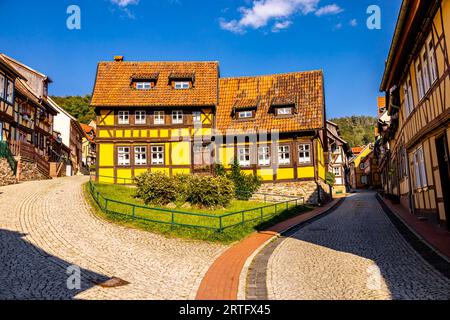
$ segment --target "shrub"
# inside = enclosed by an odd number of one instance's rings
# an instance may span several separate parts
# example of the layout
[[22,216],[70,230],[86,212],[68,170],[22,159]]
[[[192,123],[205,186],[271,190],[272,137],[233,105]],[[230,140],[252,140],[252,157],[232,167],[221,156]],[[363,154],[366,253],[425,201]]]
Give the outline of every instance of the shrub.
[[192,176],[189,186],[189,193],[188,200],[191,204],[207,207],[215,207],[219,206],[224,207],[228,206],[233,198],[235,191],[233,182],[225,177],[217,176],[219,177],[212,177]]
[[262,177],[252,174],[248,175],[242,172],[239,164],[236,158],[231,165],[231,172],[227,173],[226,172],[223,166],[219,165],[216,166],[216,174],[220,176],[224,176],[233,181],[235,188],[235,195],[236,199],[248,201],[254,193],[259,189],[262,183]]
[[327,172],[326,175],[326,183],[330,186],[334,186],[336,179],[336,178],[335,174],[331,172]]
[[137,189],[136,193],[136,197],[142,199],[146,204],[163,205],[167,205],[168,203],[176,201],[177,197],[177,190],[175,187],[175,183],[174,179],[170,177],[163,173],[156,172],[154,173],[145,173],[137,177],[136,178]]

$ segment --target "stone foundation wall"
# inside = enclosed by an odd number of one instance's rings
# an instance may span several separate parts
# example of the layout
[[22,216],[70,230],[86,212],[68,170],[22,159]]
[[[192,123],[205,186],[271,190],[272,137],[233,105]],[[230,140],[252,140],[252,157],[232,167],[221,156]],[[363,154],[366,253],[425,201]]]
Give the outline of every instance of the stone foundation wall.
[[36,163],[24,161],[19,162],[20,181],[30,181],[45,180],[50,179],[50,178],[40,172]]
[[[328,187],[325,183],[317,185],[315,181],[297,181],[299,182],[269,183],[263,184],[256,195],[255,194],[251,200],[273,202],[280,202],[290,200],[286,197],[303,197],[306,204],[318,204],[319,196],[319,191],[321,196],[321,202],[324,203],[331,199],[327,190],[329,189],[324,189],[325,186]],[[271,194],[275,196],[265,196],[262,194]]]
[[0,186],[5,186],[7,185],[16,184],[17,182],[16,178],[7,160],[3,158],[0,158]]

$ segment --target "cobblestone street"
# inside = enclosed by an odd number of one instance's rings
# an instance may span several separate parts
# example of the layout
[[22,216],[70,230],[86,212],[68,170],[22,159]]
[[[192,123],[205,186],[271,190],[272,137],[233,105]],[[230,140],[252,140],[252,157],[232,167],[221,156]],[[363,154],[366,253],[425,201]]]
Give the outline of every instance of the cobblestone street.
[[351,196],[333,213],[300,229],[297,233],[283,241],[274,251],[268,262],[267,280],[268,298],[273,299],[446,299],[450,299],[450,281],[439,273],[430,265],[408,244],[383,211],[376,199],[374,193],[359,193]]
[[[104,221],[94,216],[86,206],[82,196],[81,184],[88,180],[85,176],[27,183],[0,188],[0,299],[185,299],[194,298],[200,281],[210,265],[225,247],[206,243],[167,238],[147,232],[122,227]],[[69,290],[66,285],[68,277],[67,267],[73,264],[81,267],[82,285],[80,290]],[[128,285],[112,288],[105,288],[95,284],[100,283],[115,277],[124,280]]]

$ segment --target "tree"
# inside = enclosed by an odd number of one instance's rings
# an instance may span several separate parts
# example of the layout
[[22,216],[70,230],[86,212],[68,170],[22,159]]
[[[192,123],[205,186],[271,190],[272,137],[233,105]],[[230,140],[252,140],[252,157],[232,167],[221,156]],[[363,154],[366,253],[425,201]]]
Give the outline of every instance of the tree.
[[350,147],[360,146],[365,145],[374,141],[375,137],[374,131],[377,120],[375,117],[367,116],[351,116],[349,117],[345,117],[332,119],[329,121],[336,123],[339,127],[342,138],[349,143]]
[[94,109],[90,107],[90,103],[91,97],[89,94],[84,96],[69,96],[63,97],[53,96],[51,97],[59,106],[65,110],[79,121],[82,123],[88,124],[90,121],[95,119],[95,114]]

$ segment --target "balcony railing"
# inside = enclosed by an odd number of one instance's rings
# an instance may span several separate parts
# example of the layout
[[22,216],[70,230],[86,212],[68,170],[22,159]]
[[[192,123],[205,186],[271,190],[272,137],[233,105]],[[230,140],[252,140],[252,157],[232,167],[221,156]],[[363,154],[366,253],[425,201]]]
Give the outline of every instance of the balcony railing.
[[26,142],[20,141],[10,141],[10,147],[11,153],[15,156],[19,156],[24,159],[33,162],[37,164],[39,170],[43,173],[48,176],[50,172],[50,165],[46,158],[40,155],[36,150],[34,146]]

